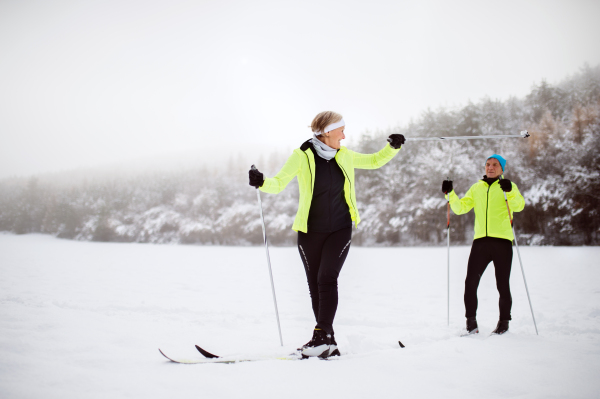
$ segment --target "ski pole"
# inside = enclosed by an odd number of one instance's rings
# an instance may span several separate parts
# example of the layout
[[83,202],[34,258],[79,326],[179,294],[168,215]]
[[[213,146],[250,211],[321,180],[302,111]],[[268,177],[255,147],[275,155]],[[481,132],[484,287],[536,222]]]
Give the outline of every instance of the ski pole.
[[[530,297],[524,271],[523,264],[521,258],[516,236],[514,228],[513,219],[511,216],[510,208],[508,202],[506,192],[503,191],[507,208],[508,213],[514,238],[515,246],[516,247],[520,265],[525,286],[528,299],[533,320],[534,326],[536,331],[536,335],[539,335]],[[504,177],[502,174],[501,178],[504,179]]]
[[[449,303],[450,297],[450,283],[449,279],[450,273],[450,239],[449,235],[450,231],[449,229],[450,223],[450,211],[449,196],[448,192],[447,207],[447,323],[449,327],[449,319],[450,307]],[[450,180],[448,176],[446,180]]]
[[[281,346],[283,346],[282,334],[280,324],[274,284],[270,259],[266,232],[266,228],[264,219],[261,199],[260,194],[260,190],[256,189],[259,206],[262,224],[263,236],[265,247],[268,266],[272,291],[277,322],[278,327]],[[257,170],[256,166],[252,164],[251,169],[253,170]]]
[[[405,140],[408,141],[422,141],[445,140],[462,140],[485,139],[489,139],[512,138],[527,138],[531,135],[526,131],[522,131],[517,135],[490,135],[468,136],[459,136],[437,137],[406,137]],[[392,140],[388,138],[388,143]]]

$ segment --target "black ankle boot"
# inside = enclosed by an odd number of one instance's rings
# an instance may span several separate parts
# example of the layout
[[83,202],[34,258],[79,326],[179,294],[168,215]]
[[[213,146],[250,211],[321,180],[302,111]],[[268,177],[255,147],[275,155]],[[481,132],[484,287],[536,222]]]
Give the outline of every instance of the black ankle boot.
[[476,317],[468,317],[466,321],[466,326],[467,334],[475,334],[479,332],[478,329],[478,325],[476,319]]
[[509,329],[509,320],[500,320],[497,325],[496,329],[492,332],[492,334],[501,335],[508,331]]

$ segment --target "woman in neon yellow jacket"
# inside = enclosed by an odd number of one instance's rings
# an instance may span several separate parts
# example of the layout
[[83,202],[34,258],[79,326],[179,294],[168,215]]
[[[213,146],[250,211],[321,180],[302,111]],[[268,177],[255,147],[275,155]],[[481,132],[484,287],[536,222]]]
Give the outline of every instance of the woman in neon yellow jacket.
[[299,187],[299,205],[292,229],[298,232],[298,249],[306,272],[314,315],[317,323],[311,340],[299,349],[303,356],[316,356],[323,357],[340,355],[332,326],[338,302],[337,280],[350,248],[352,225],[358,226],[360,219],[357,204],[354,169],[374,169],[382,167],[397,154],[405,139],[402,135],[393,133],[383,149],[374,154],[360,154],[340,145],[344,138],[345,123],[341,115],[328,110],[317,115],[311,125],[313,137],[294,150],[280,171],[273,178],[266,178],[257,170],[249,170],[250,184],[264,192],[276,194],[282,191],[293,178],[297,176]]
[[474,239],[468,263],[468,268],[465,283],[464,301],[466,310],[466,334],[479,333],[476,317],[477,305],[477,289],[482,275],[489,263],[493,260],[497,287],[500,295],[499,304],[500,315],[497,326],[493,333],[502,334],[507,331],[511,314],[512,300],[509,283],[512,260],[512,242],[514,238],[511,222],[512,218],[512,212],[521,212],[524,208],[525,202],[516,185],[502,175],[506,165],[506,160],[499,155],[495,154],[487,158],[485,168],[486,174],[483,179],[472,185],[463,198],[459,198],[453,190],[452,181],[447,180],[443,182],[442,189],[446,196],[454,213],[458,215],[466,213],[474,208],[475,216],[475,230]]

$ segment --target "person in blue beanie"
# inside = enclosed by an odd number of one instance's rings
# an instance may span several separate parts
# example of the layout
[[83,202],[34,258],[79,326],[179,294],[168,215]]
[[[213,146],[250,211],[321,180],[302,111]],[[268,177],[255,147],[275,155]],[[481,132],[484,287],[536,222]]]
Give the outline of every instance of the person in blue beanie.
[[[465,281],[464,301],[466,310],[466,335],[479,333],[476,317],[478,303],[477,291],[481,277],[490,262],[494,263],[496,282],[500,297],[499,302],[499,321],[493,334],[502,334],[508,331],[508,325],[511,318],[512,299],[509,284],[512,261],[512,243],[514,239],[511,222],[512,218],[512,212],[521,212],[524,208],[525,202],[515,183],[502,176],[508,162],[499,154],[494,154],[486,159],[485,169],[486,175],[469,189],[463,198],[459,198],[453,190],[452,180],[445,180],[442,185],[442,190],[446,196],[455,215],[465,214],[474,208],[475,216],[475,234],[468,262],[467,275]],[[507,207],[507,202],[510,210],[510,216]]]

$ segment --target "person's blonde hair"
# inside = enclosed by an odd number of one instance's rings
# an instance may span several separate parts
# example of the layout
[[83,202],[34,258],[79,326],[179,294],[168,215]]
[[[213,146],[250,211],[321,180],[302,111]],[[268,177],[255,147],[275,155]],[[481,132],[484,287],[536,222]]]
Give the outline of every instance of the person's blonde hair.
[[323,133],[325,128],[329,125],[338,122],[343,119],[342,115],[332,111],[325,111],[318,114],[313,120],[310,127],[314,133],[318,135]]

